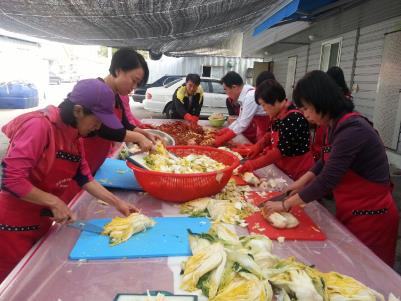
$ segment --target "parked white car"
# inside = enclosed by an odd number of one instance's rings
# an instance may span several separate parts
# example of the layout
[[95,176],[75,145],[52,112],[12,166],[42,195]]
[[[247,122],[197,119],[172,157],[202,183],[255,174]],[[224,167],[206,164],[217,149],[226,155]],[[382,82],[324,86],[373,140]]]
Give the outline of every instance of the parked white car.
[[[214,113],[222,113],[227,115],[226,100],[227,96],[219,80],[211,78],[205,78],[201,77],[201,83],[204,93],[204,101],[200,116],[209,116]],[[185,83],[185,78],[178,79],[162,87],[155,87],[147,89],[143,103],[145,109],[152,112],[161,113],[168,102],[172,100],[173,94],[178,87]]]

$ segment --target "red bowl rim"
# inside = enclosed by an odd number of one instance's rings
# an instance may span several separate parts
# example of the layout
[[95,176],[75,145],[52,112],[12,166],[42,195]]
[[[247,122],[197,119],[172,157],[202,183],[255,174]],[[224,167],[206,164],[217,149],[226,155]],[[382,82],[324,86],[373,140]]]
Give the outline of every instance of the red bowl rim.
[[225,168],[217,171],[198,173],[187,173],[183,174],[175,173],[163,172],[145,169],[137,166],[133,162],[126,161],[127,166],[131,168],[135,172],[139,172],[145,174],[164,175],[177,177],[200,176],[207,176],[220,174],[225,172],[231,169],[234,169],[241,164],[240,163],[239,159],[233,154],[225,150],[220,149],[208,146],[201,146],[197,145],[189,146],[174,146],[167,146],[166,148],[174,152],[174,149],[189,149],[193,148],[220,152],[233,158],[233,163]]

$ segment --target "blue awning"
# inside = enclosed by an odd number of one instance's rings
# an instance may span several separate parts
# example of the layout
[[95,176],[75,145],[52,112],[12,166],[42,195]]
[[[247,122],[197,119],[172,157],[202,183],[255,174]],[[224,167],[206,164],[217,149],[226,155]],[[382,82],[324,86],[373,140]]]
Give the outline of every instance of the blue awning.
[[336,0],[294,0],[282,8],[256,27],[253,33],[253,37],[268,29],[275,26],[278,26],[282,23],[287,23],[293,21],[305,21],[309,20],[309,16],[315,11],[320,8],[329,4],[338,1]]

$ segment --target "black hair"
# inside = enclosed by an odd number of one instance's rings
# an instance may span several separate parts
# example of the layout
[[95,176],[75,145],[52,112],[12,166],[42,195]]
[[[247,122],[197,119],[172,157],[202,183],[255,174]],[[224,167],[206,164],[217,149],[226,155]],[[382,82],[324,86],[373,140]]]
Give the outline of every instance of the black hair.
[[303,107],[305,103],[310,104],[315,108],[316,112],[332,119],[338,118],[343,112],[353,112],[354,106],[352,102],[345,99],[345,97],[340,88],[325,72],[318,70],[314,70],[303,76],[297,83],[293,91],[293,100],[298,107]]
[[190,81],[194,83],[195,85],[199,85],[201,80],[199,75],[197,74],[188,74],[186,77],[186,82]]
[[269,71],[263,71],[257,76],[256,81],[256,86],[257,88],[260,84],[266,80],[276,80],[276,79],[273,73]]
[[262,83],[257,86],[255,93],[255,100],[257,104],[259,104],[258,100],[261,99],[267,104],[274,105],[276,101],[281,102],[285,100],[286,98],[286,94],[284,89],[276,80],[272,79],[269,79],[262,82]]
[[144,76],[141,82],[138,86],[144,86],[148,80],[149,76],[149,71],[148,66],[143,56],[139,53],[133,49],[128,47],[123,47],[118,50],[113,54],[111,62],[109,69],[110,74],[114,77],[117,76],[116,72],[120,69],[124,71],[128,71],[139,68],[142,68],[144,72]]
[[239,86],[244,84],[242,77],[237,73],[233,71],[229,71],[226,75],[225,74],[221,80],[221,84],[225,84],[226,86],[230,88],[235,85]]
[[[77,125],[76,119],[73,112],[74,107],[76,104],[71,101],[68,98],[59,104],[60,114],[62,121],[66,124],[71,126],[76,127]],[[88,115],[93,114],[90,110],[82,106],[84,115]]]
[[345,81],[343,70],[340,67],[334,66],[328,69],[327,73],[336,83],[342,90],[345,95],[350,94],[350,91]]

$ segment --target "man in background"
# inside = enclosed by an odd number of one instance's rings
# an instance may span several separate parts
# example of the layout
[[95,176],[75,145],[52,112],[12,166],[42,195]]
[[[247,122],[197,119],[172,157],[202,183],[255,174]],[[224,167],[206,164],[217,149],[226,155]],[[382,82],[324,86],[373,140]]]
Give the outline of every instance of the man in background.
[[203,90],[200,84],[200,76],[197,74],[188,74],[185,82],[181,87],[177,88],[173,95],[173,99],[167,104],[163,111],[167,118],[174,119],[185,119],[193,124],[197,124],[203,103]]

